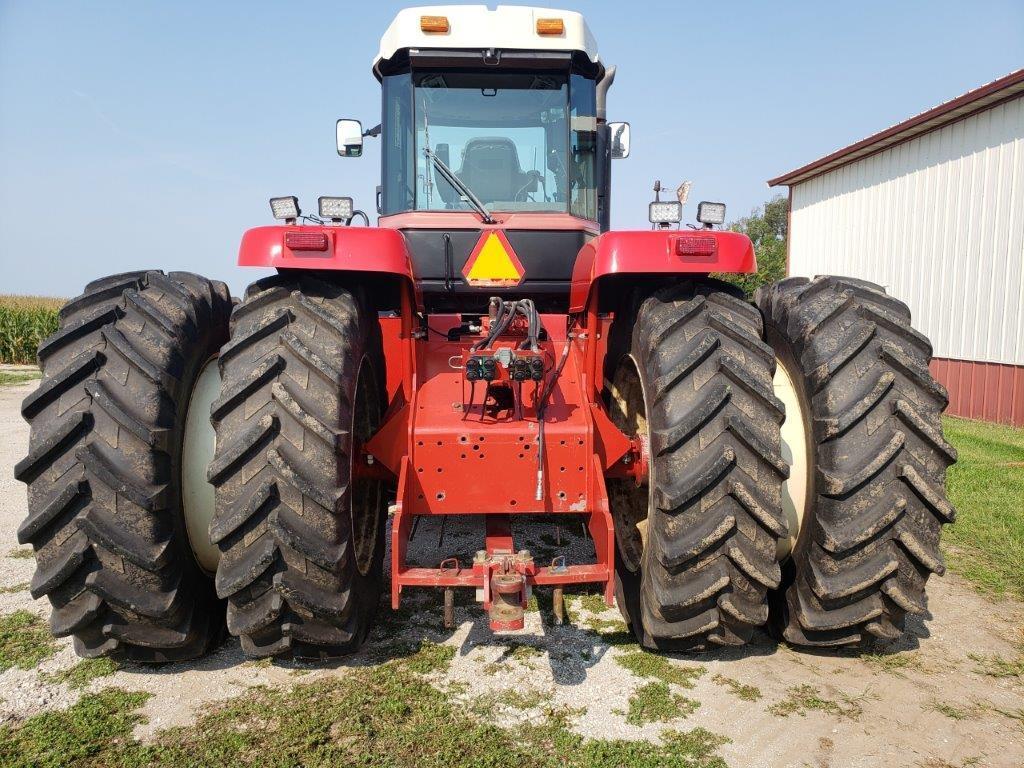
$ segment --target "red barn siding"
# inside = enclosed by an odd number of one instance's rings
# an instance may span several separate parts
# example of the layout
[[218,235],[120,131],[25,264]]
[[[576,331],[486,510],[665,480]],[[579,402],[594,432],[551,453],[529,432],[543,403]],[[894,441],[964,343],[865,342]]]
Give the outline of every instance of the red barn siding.
[[949,390],[949,405],[946,414],[1018,426],[1024,426],[1024,366],[943,358],[934,358],[931,364],[931,374]]

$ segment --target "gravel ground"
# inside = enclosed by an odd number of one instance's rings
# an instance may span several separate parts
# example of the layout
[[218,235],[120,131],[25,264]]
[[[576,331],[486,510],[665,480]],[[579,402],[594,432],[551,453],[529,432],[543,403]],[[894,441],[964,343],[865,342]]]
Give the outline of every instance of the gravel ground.
[[[795,766],[1007,766],[1024,766],[1024,726],[1006,713],[1024,713],[1024,681],[986,676],[969,655],[1015,657],[1024,638],[1024,610],[1018,603],[989,603],[953,574],[930,584],[931,617],[912,622],[906,637],[884,655],[866,658],[796,652],[761,636],[748,648],[669,660],[676,668],[703,668],[690,689],[674,686],[676,692],[700,703],[693,713],[666,725],[686,729],[700,726],[731,739],[718,753],[732,767]],[[454,663],[435,682],[468,703],[487,695],[497,700],[530,695],[533,705],[496,707],[499,722],[540,717],[551,702],[585,711],[571,726],[592,737],[656,740],[665,723],[636,726],[626,722],[630,696],[645,682],[618,663],[631,649],[610,644],[587,625],[603,619],[608,627],[619,617],[614,609],[592,614],[577,596],[570,603],[574,625],[550,626],[534,610],[522,632],[493,636],[475,603],[457,607],[455,631],[440,629],[440,595],[422,591],[402,598],[416,609],[399,630],[410,640],[427,639],[456,646]],[[337,665],[247,662],[233,639],[202,661],[151,668],[129,665],[88,685],[86,691],[112,685],[154,693],[144,709],[148,721],[135,732],[143,740],[169,725],[188,724],[206,704],[242,694],[255,685],[288,686],[380,661],[373,644]],[[10,556],[17,547],[15,531],[25,512],[24,487],[12,479],[12,467],[25,453],[28,434],[17,407],[35,383],[0,389],[0,614],[24,608],[46,618],[49,608],[15,587],[32,579],[33,559]],[[45,679],[47,674],[76,664],[69,640],[60,640],[59,651],[32,670],[11,669],[0,674],[0,724],[13,723],[44,710],[70,706],[82,692]],[[425,521],[417,533],[412,557],[426,563],[457,554],[468,559],[481,543],[479,521],[452,521],[439,548],[438,521]],[[535,521],[521,531],[540,559],[555,550],[583,559],[589,546],[572,525],[560,532],[560,547],[554,543],[555,530],[549,522]],[[808,686],[819,706],[793,707],[795,686]],[[934,708],[952,704],[963,716],[957,719]],[[737,685],[747,686],[745,699],[736,694]]]

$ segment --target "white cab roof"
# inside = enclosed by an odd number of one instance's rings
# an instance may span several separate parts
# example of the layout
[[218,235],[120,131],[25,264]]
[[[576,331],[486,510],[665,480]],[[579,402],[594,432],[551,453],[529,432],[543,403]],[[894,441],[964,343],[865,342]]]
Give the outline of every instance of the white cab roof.
[[[484,5],[445,5],[410,8],[400,11],[383,35],[378,55],[374,63],[375,69],[381,60],[389,59],[402,49],[479,49],[577,51],[585,53],[591,61],[597,63],[599,59],[596,42],[581,13],[545,8],[518,6],[498,6],[493,11]],[[426,33],[421,30],[421,16],[446,16],[450,30],[446,33]],[[559,18],[563,20],[564,34],[556,36],[537,35],[537,19]]]

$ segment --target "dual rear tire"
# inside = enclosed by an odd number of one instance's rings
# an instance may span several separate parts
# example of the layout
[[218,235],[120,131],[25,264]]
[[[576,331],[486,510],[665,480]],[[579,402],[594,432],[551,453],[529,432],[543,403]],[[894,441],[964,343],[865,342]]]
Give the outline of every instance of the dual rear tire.
[[220,352],[222,389],[211,410],[218,448],[207,475],[216,490],[216,510],[209,534],[221,552],[216,578],[217,595],[227,601],[227,628],[240,638],[245,654],[256,657],[283,655],[318,659],[342,655],[357,649],[369,631],[381,592],[387,509],[382,481],[359,477],[357,448],[376,431],[384,408],[383,358],[378,325],[353,292],[309,276],[296,278],[273,276],[253,284],[231,317],[231,340]]
[[649,479],[642,487],[625,480],[609,481],[618,548],[616,563],[620,607],[642,645],[655,649],[696,650],[715,645],[742,645],[767,619],[767,592],[780,584],[781,572],[776,559],[777,540],[788,532],[781,504],[782,485],[788,470],[782,458],[779,430],[785,411],[772,391],[773,351],[762,340],[761,314],[727,284],[711,282],[678,284],[659,290],[640,303],[626,350],[616,365],[609,392],[612,418],[627,433],[642,435],[649,447]]
[[[191,274],[148,271],[97,279],[61,310],[59,330],[38,349],[43,380],[21,409],[30,426],[29,455],[16,466],[15,476],[28,485],[29,514],[18,530],[19,542],[33,544],[37,567],[30,589],[33,596],[50,598],[52,634],[71,637],[81,657],[106,655],[146,662],[180,661],[200,656],[224,636],[225,621],[249,655],[335,656],[354,650],[367,635],[381,591],[386,505],[381,481],[353,477],[354,448],[377,428],[383,408],[383,359],[377,323],[351,291],[311,278],[272,277],[255,283],[235,310],[226,286]],[[217,449],[207,467],[205,448],[212,446],[211,399]],[[217,387],[216,366],[223,380],[215,399],[203,394]]]
[[[620,607],[645,647],[689,650],[747,642],[756,628],[765,625],[784,641],[801,646],[861,646],[897,638],[908,616],[926,612],[925,582],[945,570],[938,547],[940,527],[956,515],[944,494],[945,472],[957,455],[943,438],[940,416],[947,403],[945,390],[929,376],[930,343],[910,326],[910,310],[876,285],[850,278],[791,278],[760,290],[753,308],[727,285],[712,281],[661,288],[625,314],[634,324],[614,363],[608,398],[613,418],[624,431],[643,436],[649,442],[650,478],[640,489],[623,480],[608,482],[619,549],[617,576]],[[784,418],[789,440],[781,440]]]
[[927,338],[911,327],[909,308],[873,283],[846,278],[821,277],[813,279],[790,278],[759,290],[756,300],[764,315],[768,340],[793,384],[804,418],[807,471],[792,496],[806,500],[791,556],[784,562],[784,588],[773,596],[772,627],[784,640],[799,646],[862,646],[894,640],[903,632],[907,615],[923,615],[927,609],[926,582],[932,574],[941,575],[945,569],[939,547],[940,527],[955,520],[955,511],[945,496],[945,472],[956,459],[956,450],[943,439],[941,415],[948,402],[946,391],[929,373],[932,348]]
[[29,589],[35,599],[45,595],[51,603],[50,629],[56,637],[73,636],[76,652],[83,657],[107,655],[146,662],[180,661],[199,656],[222,637],[223,607],[214,594],[211,579],[193,556],[185,526],[181,482],[185,419],[193,387],[202,367],[226,342],[231,300],[226,286],[191,274],[149,271],[121,274],[95,281],[60,311],[59,329],[38,349],[43,381],[23,402],[22,413],[30,425],[29,454],[15,468],[15,477],[28,485],[28,516],[18,529],[18,541],[34,546],[37,567]]

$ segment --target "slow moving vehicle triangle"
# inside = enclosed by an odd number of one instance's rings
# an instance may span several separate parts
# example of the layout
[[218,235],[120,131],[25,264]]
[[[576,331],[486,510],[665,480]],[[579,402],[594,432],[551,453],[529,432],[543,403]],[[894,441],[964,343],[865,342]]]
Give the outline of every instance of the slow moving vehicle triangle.
[[464,267],[462,273],[467,283],[473,286],[486,287],[503,287],[519,285],[525,276],[525,271],[504,233],[500,230],[484,231]]

